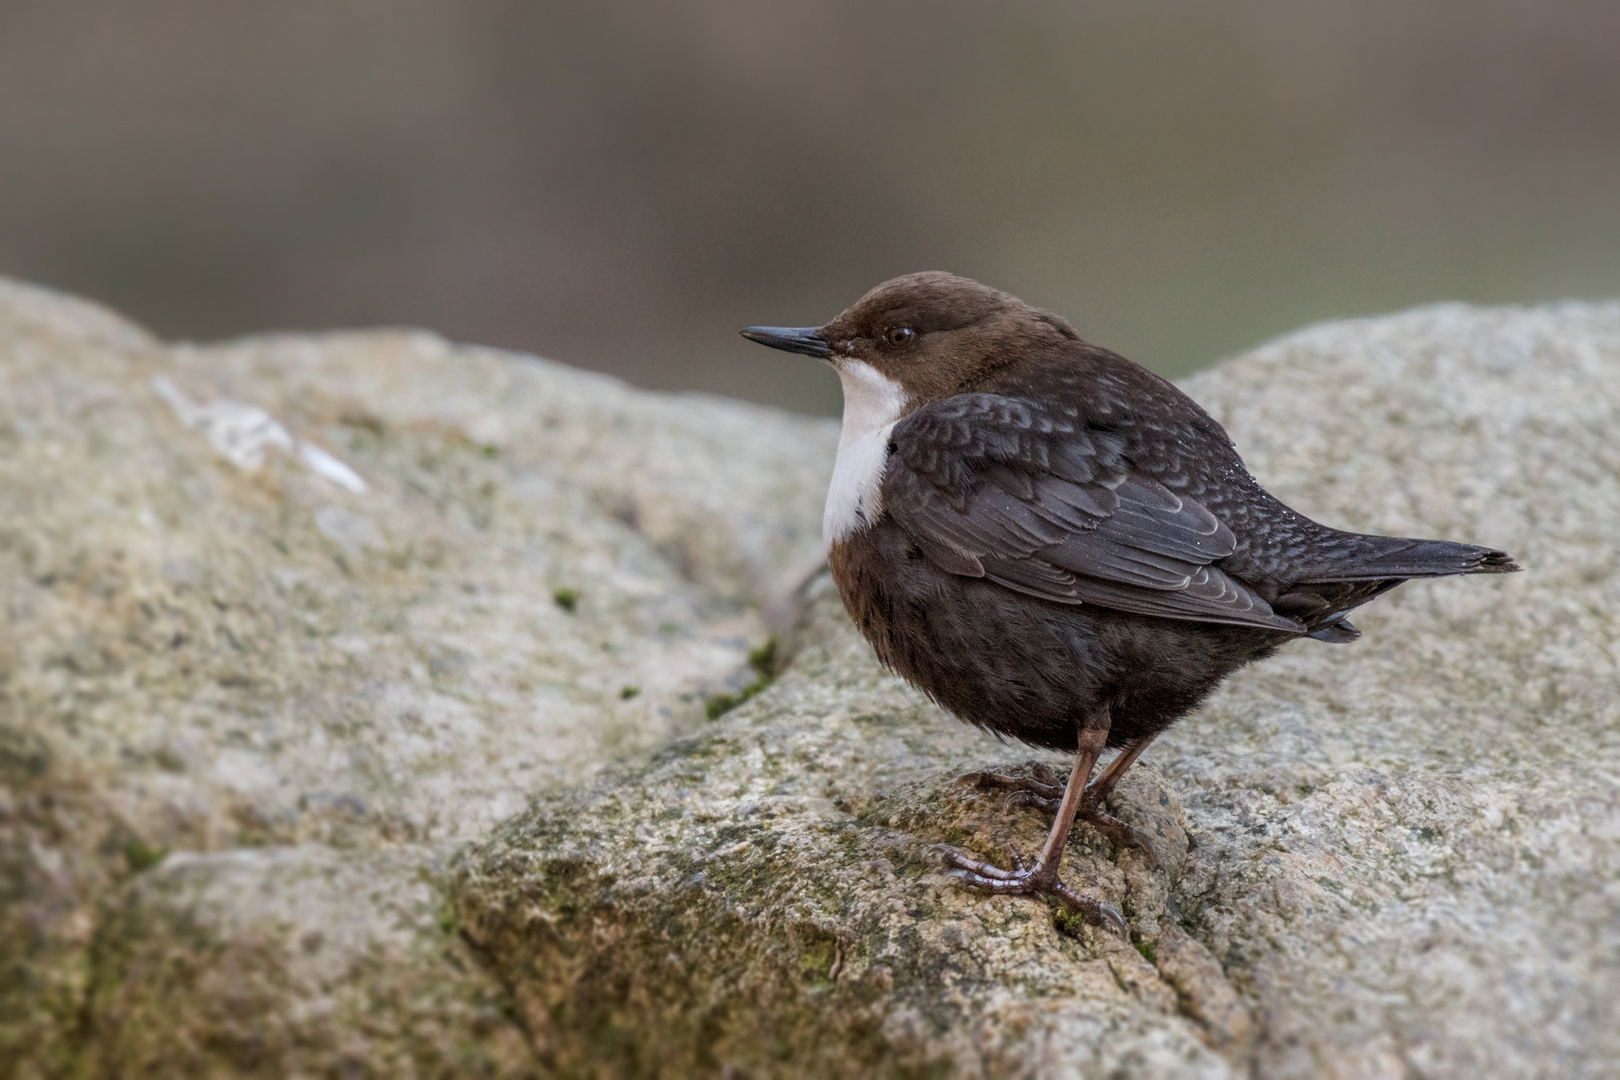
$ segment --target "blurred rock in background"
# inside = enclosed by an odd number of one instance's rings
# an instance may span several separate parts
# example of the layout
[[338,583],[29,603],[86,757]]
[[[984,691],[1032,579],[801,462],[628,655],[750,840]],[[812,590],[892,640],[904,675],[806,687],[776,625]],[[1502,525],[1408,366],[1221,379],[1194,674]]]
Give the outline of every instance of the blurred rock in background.
[[732,331],[751,322],[818,323],[890,274],[937,266],[979,277],[1069,316],[1085,335],[1173,375],[1305,322],[1452,298],[1497,303],[1612,294],[1620,262],[1620,8],[1607,0],[1318,4],[1152,2],[1123,5],[924,3],[516,3],[509,0],[283,0],[273,5],[7,1],[0,20],[0,271],[100,297],[170,337],[211,338],[259,330],[406,323],[618,373],[646,387],[706,389],[819,413],[837,409],[836,380],[814,365],[753,350]]

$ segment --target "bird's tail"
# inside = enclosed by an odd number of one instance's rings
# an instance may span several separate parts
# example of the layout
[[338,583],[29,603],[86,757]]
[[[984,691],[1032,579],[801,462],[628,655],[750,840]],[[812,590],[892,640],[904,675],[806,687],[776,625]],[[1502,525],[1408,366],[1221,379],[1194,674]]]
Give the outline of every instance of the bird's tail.
[[1434,577],[1482,573],[1506,573],[1522,569],[1506,552],[1457,542],[1357,534],[1342,534],[1344,538],[1318,572],[1301,574],[1299,581],[1317,583],[1371,581]]
[[1521,569],[1507,553],[1498,550],[1446,541],[1335,532],[1322,536],[1313,544],[1318,557],[1314,565],[1298,566],[1292,585],[1272,603],[1277,611],[1304,622],[1308,636],[1333,643],[1355,641],[1361,634],[1345,617],[1357,607],[1409,579],[1481,573],[1508,573]]

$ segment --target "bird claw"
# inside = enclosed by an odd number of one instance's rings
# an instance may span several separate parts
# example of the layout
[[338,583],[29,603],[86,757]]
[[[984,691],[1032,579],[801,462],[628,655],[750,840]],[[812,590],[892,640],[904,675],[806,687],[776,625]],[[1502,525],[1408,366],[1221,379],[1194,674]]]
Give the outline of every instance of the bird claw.
[[1155,847],[1142,831],[1100,809],[1087,810],[1084,806],[1077,817],[1086,821],[1121,848],[1133,847],[1143,852],[1151,869],[1158,869],[1161,864]]
[[[988,771],[968,774],[959,778],[959,782],[970,783],[982,790],[1010,790],[1005,803],[1010,808],[1014,803],[1034,806],[1048,813],[1055,813],[1061,805],[1062,787],[1044,782],[1052,774],[1043,764],[1031,762],[1029,767],[1035,778],[1004,775]],[[1157,869],[1161,864],[1154,846],[1142,832],[1101,809],[1083,804],[1076,819],[1088,822],[1119,848],[1135,848],[1145,853],[1151,869]]]
[[1027,764],[1034,775],[1034,779],[1049,786],[1054,790],[1061,792],[1063,785],[1063,778],[1055,775],[1048,765],[1037,761],[1031,761]]
[[1113,906],[1076,892],[1060,880],[1056,873],[1038,862],[1034,867],[1026,867],[1016,852],[1011,852],[1015,869],[1005,870],[975,858],[960,850],[942,846],[940,850],[952,867],[946,874],[971,888],[994,894],[1009,895],[1054,895],[1072,913],[1080,916],[1092,925],[1109,928],[1124,940],[1128,940],[1128,931],[1123,918]]
[[1015,800],[1030,802],[1050,812],[1055,812],[1061,801],[1063,786],[1055,781],[1050,769],[1038,762],[1032,762],[1028,764],[1034,777],[1007,776],[986,770],[959,777],[960,782],[970,782],[981,790],[1011,790],[1008,802]]
[[1080,914],[1089,924],[1109,929],[1122,941],[1128,943],[1130,939],[1127,925],[1122,915],[1113,905],[1074,893],[1065,886],[1060,886],[1055,892],[1073,912]]
[[1014,790],[1004,801],[1004,806],[1010,810],[1017,804],[1035,807],[1049,814],[1055,814],[1061,805],[1061,800],[1049,798],[1036,792],[1027,790]]

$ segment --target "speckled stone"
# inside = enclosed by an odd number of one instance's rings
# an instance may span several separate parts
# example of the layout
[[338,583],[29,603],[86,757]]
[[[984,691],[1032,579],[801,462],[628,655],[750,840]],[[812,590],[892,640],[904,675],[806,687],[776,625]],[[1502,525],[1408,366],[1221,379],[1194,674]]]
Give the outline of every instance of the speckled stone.
[[[496,982],[472,959],[443,912],[442,865],[452,852],[523,808],[531,793],[587,777],[603,763],[703,725],[706,697],[752,680],[746,653],[765,638],[757,607],[775,579],[819,550],[818,514],[837,431],[833,425],[711,399],[642,394],[608,378],[407,332],[251,340],[217,347],[169,347],[93,305],[18,284],[0,284],[0,988],[0,1075],[49,1076],[85,1065],[116,1075],[523,1075],[533,1062]],[[773,443],[738,455],[738,441],[769,426]]]

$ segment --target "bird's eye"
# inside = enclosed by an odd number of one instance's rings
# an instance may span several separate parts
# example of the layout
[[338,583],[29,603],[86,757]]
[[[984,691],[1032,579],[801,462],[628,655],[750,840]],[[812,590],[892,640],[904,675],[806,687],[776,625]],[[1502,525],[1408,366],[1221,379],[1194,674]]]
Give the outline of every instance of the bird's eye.
[[912,342],[916,336],[913,329],[906,327],[896,327],[887,331],[885,336],[887,341],[891,346],[898,347],[906,345]]

